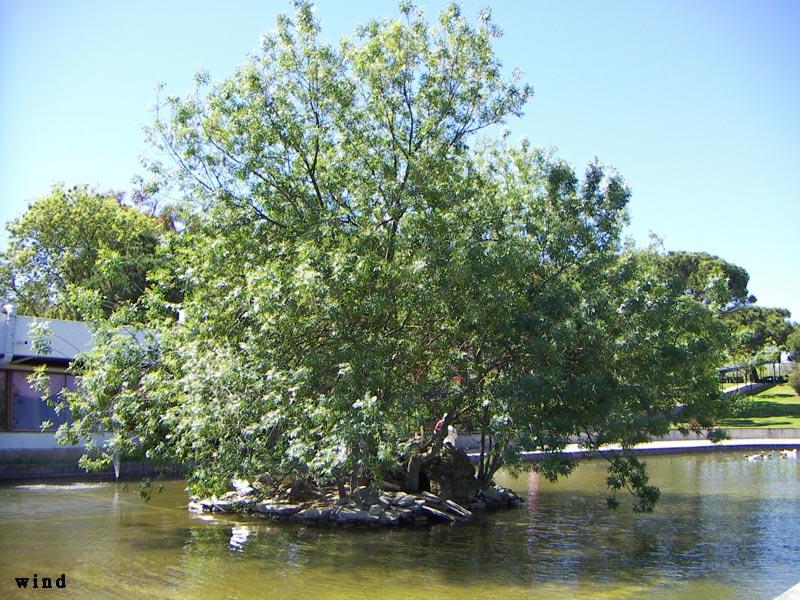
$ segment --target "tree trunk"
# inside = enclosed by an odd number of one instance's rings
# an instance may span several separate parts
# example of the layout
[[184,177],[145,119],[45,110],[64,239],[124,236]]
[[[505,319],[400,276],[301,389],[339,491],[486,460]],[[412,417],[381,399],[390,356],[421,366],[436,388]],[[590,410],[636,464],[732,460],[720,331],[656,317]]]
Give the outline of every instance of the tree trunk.
[[421,456],[415,452],[411,457],[408,463],[405,484],[405,490],[409,492],[419,492],[420,480]]
[[479,466],[478,474],[477,476],[479,481],[483,480],[482,479],[485,467],[484,463],[485,451],[485,445],[486,437],[484,428],[482,428],[481,433],[480,449]]

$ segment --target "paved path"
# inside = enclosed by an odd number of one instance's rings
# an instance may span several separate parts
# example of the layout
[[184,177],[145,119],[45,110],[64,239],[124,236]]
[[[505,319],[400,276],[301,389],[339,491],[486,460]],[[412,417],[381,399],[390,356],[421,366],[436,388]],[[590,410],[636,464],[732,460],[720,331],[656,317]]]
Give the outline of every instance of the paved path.
[[741,391],[749,395],[753,395],[776,385],[775,383],[744,383],[733,387],[722,390],[724,395],[730,395],[738,391]]
[[[800,448],[800,438],[789,438],[785,439],[736,439],[713,443],[707,440],[654,441],[637,445],[632,450],[637,454],[672,454],[719,451],[728,450],[767,450]],[[563,452],[577,458],[591,457],[592,453],[576,444],[568,444]],[[524,462],[536,462],[545,458],[545,453],[538,451],[525,451],[520,454]],[[617,453],[623,449],[618,445],[608,445],[601,448],[603,452]],[[469,456],[473,461],[477,461],[479,457],[479,452],[470,452]]]

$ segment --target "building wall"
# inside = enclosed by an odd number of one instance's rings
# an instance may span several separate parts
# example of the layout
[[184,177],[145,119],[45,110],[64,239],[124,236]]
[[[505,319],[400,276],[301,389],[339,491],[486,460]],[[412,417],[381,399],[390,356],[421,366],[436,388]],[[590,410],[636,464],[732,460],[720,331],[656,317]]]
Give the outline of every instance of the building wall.
[[[111,466],[103,472],[88,474],[78,466],[78,460],[84,452],[85,443],[74,446],[59,446],[53,433],[60,424],[70,419],[61,391],[75,389],[75,379],[68,371],[67,366],[78,354],[92,348],[92,337],[89,328],[82,322],[50,319],[44,320],[16,314],[14,305],[0,306],[0,481],[69,477],[113,479],[117,476],[139,476],[153,472],[153,465],[147,461],[123,461],[119,466],[119,473]],[[43,355],[34,352],[33,335],[34,325],[45,320],[49,334],[49,351]],[[36,365],[44,365],[50,380],[50,393],[43,394],[32,388],[28,380]],[[95,447],[101,448],[109,438],[109,434],[92,434]],[[57,412],[51,404],[64,403],[65,409]],[[51,422],[46,431],[41,430],[44,421]],[[142,336],[142,332],[133,332],[136,337]]]
[[[92,338],[90,330],[85,323],[76,321],[52,319],[41,319],[7,312],[8,308],[4,307],[5,317],[0,319],[0,338],[2,345],[0,351],[4,352],[8,351],[7,363],[23,360],[55,360],[68,361],[73,359],[81,352],[91,349],[92,345]],[[49,339],[50,351],[47,355],[39,355],[34,352],[31,333],[36,322],[45,322],[50,333]]]
[[[0,451],[63,450],[55,441],[53,433],[58,426],[70,418],[61,390],[75,390],[75,377],[66,371],[68,364],[81,352],[91,349],[92,335],[86,324],[75,321],[51,319],[41,319],[17,314],[14,306],[10,304],[0,308],[0,403]],[[46,372],[50,380],[50,393],[43,394],[34,389],[28,380],[35,367],[42,364],[46,365]],[[34,352],[33,335],[36,323],[46,323],[50,348],[46,354],[41,355]],[[46,421],[51,425],[43,432],[42,426]],[[55,406],[60,404],[64,406],[64,410],[56,410]]]

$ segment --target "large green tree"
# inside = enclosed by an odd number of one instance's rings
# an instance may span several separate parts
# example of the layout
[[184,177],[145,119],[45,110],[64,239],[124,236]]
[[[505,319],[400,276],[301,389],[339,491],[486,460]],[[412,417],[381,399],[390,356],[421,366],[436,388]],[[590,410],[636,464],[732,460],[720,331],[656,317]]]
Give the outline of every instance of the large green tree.
[[794,361],[800,361],[800,325],[795,324],[791,333],[787,337],[785,347],[786,351],[793,355]]
[[134,301],[142,295],[147,284],[147,272],[157,265],[156,250],[165,231],[162,222],[122,203],[120,194],[100,193],[86,186],[66,187],[60,185],[54,187],[49,194],[33,202],[24,214],[7,225],[9,239],[7,248],[0,257],[0,283],[5,300],[17,303],[20,314],[44,317],[78,319],[91,313],[109,314],[122,303]]
[[789,320],[791,313],[785,308],[771,308],[756,306],[748,306],[732,311],[724,318],[731,329],[733,334],[732,352],[736,355],[745,356],[750,356],[754,355],[764,348],[770,346],[778,348],[784,348],[794,327]]
[[749,275],[744,268],[703,252],[663,252],[659,260],[665,273],[669,275],[679,291],[706,305],[715,303],[722,306],[721,316],[728,329],[728,336],[723,360],[747,366],[753,379],[758,379],[756,366],[765,362],[773,362],[781,349],[789,349],[788,337],[794,327],[789,320],[790,313],[787,309],[762,307],[755,304],[756,299],[748,290]]
[[699,301],[705,303],[712,302],[718,290],[714,285],[715,281],[720,280],[726,282],[729,301],[727,309],[731,310],[754,303],[756,299],[748,290],[749,274],[745,269],[716,256],[703,252],[672,251],[665,254],[662,259],[665,269],[669,270],[684,292]]
[[735,363],[744,365],[748,368],[750,380],[758,380],[757,366],[769,362],[776,362],[779,358],[780,350],[787,349],[787,344],[794,327],[789,320],[790,311],[783,308],[770,308],[751,305],[732,310],[723,317],[729,330],[728,359]]
[[[265,38],[261,50],[230,78],[211,88],[205,75],[198,76],[198,91],[185,98],[168,98],[151,133],[158,148],[174,156],[174,165],[155,168],[196,207],[196,225],[170,241],[171,261],[152,275],[158,283],[135,305],[96,325],[96,349],[83,358],[82,394],[72,396],[73,425],[61,431],[69,440],[98,426],[114,432],[112,452],[143,443],[152,458],[178,459],[191,466],[190,479],[196,490],[222,489],[232,476],[290,475],[337,483],[384,476],[439,455],[444,433],[409,444],[404,441],[446,412],[446,422],[467,425],[484,435],[477,480],[485,487],[500,466],[517,463],[519,444],[546,451],[553,458],[539,467],[552,477],[574,466],[559,453],[572,436],[581,435],[589,449],[614,440],[628,446],[667,428],[678,402],[697,427],[709,426],[718,394],[714,369],[719,351],[718,304],[697,302],[664,274],[655,253],[621,249],[619,240],[629,194],[622,177],[595,161],[580,176],[566,163],[527,144],[470,146],[475,133],[519,113],[532,91],[515,78],[507,79],[491,48],[498,31],[485,12],[473,28],[454,5],[444,10],[432,28],[412,6],[403,3],[400,18],[371,22],[335,47],[322,42],[309,5],[300,2],[295,18],[281,17],[275,35]],[[637,461],[613,459],[609,483],[613,489],[630,488],[647,511],[657,495]],[[184,292],[182,304],[169,302],[170,289]],[[145,323],[139,334],[124,324]]]

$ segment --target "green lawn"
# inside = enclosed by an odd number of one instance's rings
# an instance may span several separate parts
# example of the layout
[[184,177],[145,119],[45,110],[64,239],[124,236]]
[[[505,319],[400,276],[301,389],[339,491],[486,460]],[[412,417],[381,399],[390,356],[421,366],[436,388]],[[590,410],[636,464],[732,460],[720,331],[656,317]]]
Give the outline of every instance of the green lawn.
[[720,425],[728,427],[800,427],[800,396],[787,384],[779,384],[743,401],[747,407],[739,416],[722,420]]

